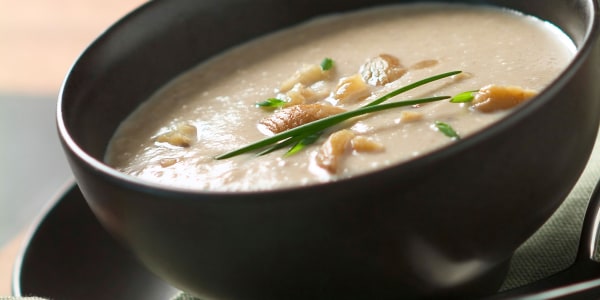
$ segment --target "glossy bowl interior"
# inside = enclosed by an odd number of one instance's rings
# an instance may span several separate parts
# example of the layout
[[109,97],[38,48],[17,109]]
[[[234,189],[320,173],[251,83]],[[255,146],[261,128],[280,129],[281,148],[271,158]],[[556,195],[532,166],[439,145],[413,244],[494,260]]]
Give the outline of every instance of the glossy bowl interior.
[[343,298],[386,299],[459,296],[463,298],[494,292],[502,282],[507,262],[516,248],[542,225],[566,197],[587,162],[597,131],[600,112],[598,33],[598,5],[596,0],[510,1],[461,1],[509,7],[554,22],[574,40],[579,50],[573,62],[551,86],[501,123],[452,146],[407,163],[335,183],[263,192],[218,193],[189,191],[155,186],[120,173],[101,163],[107,144],[118,125],[140,104],[164,84],[191,67],[235,45],[319,15],[405,1],[205,0],[151,1],[112,26],[83,53],[66,78],[58,105],[58,128],[69,162],[84,196],[101,223],[133,252],[148,268],[177,287],[206,299],[318,299]]

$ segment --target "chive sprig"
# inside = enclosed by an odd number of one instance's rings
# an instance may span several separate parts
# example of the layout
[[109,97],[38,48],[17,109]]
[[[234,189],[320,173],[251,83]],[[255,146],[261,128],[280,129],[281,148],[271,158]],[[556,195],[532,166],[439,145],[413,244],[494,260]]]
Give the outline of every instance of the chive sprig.
[[395,108],[415,105],[439,101],[453,98],[449,96],[443,96],[431,97],[400,101],[391,103],[382,103],[392,98],[408,91],[432,82],[461,73],[463,71],[451,71],[426,78],[404,86],[384,95],[362,107],[349,111],[331,116],[302,125],[282,132],[226,153],[216,156],[217,160],[225,159],[251,152],[261,150],[257,155],[263,155],[293,144],[288,154],[289,155],[297,152],[307,144],[314,142],[324,130],[352,118],[366,114]]

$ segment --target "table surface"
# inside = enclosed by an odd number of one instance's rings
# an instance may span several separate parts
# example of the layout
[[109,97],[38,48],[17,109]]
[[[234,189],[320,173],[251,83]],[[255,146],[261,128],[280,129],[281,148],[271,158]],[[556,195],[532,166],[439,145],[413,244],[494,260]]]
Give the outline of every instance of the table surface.
[[[145,1],[139,0],[92,0],[88,1],[70,0],[36,0],[24,1],[0,0],[0,58],[0,137],[4,142],[0,157],[0,296],[10,295],[11,276],[14,262],[24,242],[26,233],[43,207],[71,176],[62,154],[54,128],[54,108],[61,82],[74,61],[90,42],[111,24]],[[24,123],[22,116],[29,116]],[[35,168],[42,171],[30,172]],[[8,126],[16,123],[20,126]]]

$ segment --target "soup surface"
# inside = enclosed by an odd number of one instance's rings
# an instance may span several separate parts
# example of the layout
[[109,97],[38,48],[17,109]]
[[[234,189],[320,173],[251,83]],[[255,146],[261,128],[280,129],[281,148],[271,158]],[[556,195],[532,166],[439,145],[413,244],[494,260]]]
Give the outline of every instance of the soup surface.
[[[281,188],[331,181],[365,173],[409,160],[453,143],[498,121],[521,102],[530,98],[550,83],[567,66],[575,51],[573,43],[559,30],[546,22],[515,12],[497,8],[442,4],[419,4],[383,7],[319,18],[242,45],[191,69],[161,89],[122,124],[109,145],[105,162],[122,172],[160,184],[200,190],[236,191]],[[357,109],[385,94],[424,78],[456,69],[462,73],[432,82],[389,99],[385,103],[435,96],[453,96],[463,92],[480,90],[472,102],[454,103],[446,100],[385,110],[356,117],[326,129],[316,140],[290,156],[288,146],[261,156],[255,151],[224,159],[215,157],[303,123],[329,115]],[[499,106],[486,104],[485,94],[500,95]],[[262,101],[267,107],[258,106]]]

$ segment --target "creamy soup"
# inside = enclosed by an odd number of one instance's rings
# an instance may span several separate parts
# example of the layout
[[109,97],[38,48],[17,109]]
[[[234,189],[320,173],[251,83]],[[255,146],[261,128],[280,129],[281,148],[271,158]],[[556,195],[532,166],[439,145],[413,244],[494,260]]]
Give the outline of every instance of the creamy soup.
[[[420,4],[383,7],[323,17],[258,39],[235,48],[192,69],[162,88],[123,123],[112,140],[106,155],[107,163],[122,172],[160,184],[200,190],[236,191],[282,188],[337,180],[398,164],[451,144],[497,122],[548,85],[567,66],[575,51],[574,45],[561,31],[544,21],[512,11],[497,8],[442,4]],[[388,93],[427,77],[456,70],[462,72],[437,80],[391,98],[386,103],[440,96],[453,96],[466,92],[468,102],[456,103],[444,100],[389,109],[358,116],[326,129],[303,147],[296,147],[293,154],[288,152],[294,143],[263,154],[265,148],[222,159],[221,155],[305,123],[357,109]]]

